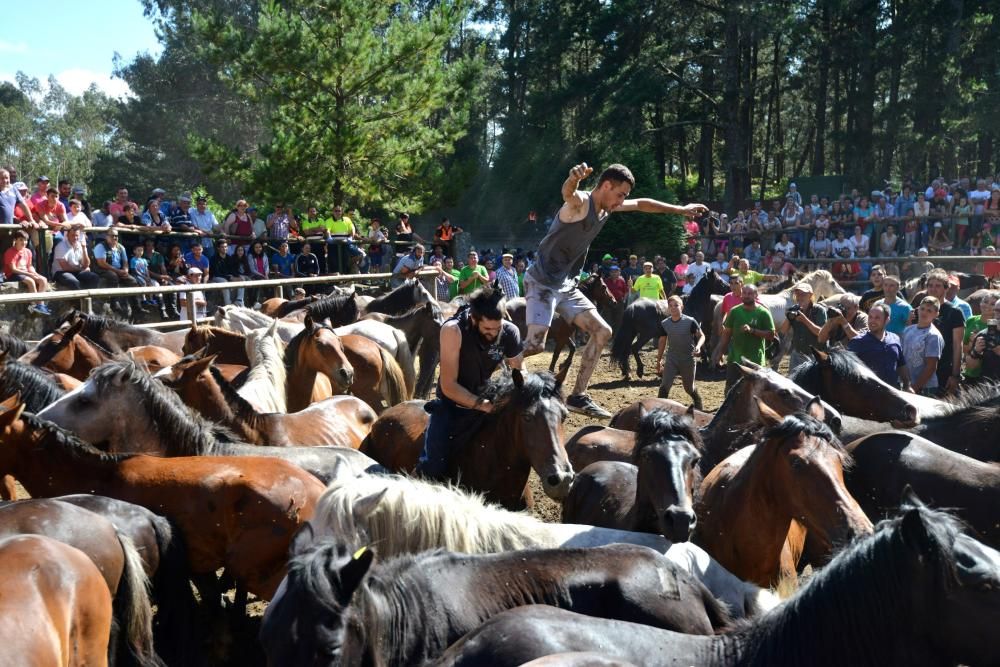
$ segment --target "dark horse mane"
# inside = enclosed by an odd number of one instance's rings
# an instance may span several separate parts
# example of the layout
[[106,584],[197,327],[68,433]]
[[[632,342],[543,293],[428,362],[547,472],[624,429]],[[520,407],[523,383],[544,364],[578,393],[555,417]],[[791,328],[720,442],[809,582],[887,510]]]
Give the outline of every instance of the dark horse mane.
[[665,439],[683,439],[689,441],[699,452],[703,451],[703,443],[700,433],[691,420],[677,415],[665,409],[655,409],[643,416],[639,422],[636,434],[636,443],[633,452],[633,463],[637,462],[641,453],[646,447],[653,446]]
[[250,422],[254,422],[260,413],[242,396],[238,392],[229,381],[224,378],[220,370],[213,365],[208,368],[210,373],[236,417],[242,420]]
[[15,359],[23,355],[29,351],[29,347],[25,341],[18,337],[12,334],[4,332],[0,332],[0,355],[5,355],[11,359]]
[[801,434],[808,436],[817,437],[825,441],[840,455],[842,467],[845,471],[850,469],[853,465],[853,458],[830,428],[823,422],[804,412],[799,412],[785,416],[781,422],[773,426],[766,428],[761,432],[762,442],[773,440],[783,441]]
[[422,310],[429,307],[433,316],[437,319],[444,317],[440,307],[436,302],[428,302],[416,306],[403,313],[397,314],[387,314],[382,319],[383,322],[394,326],[397,324],[405,321],[417,314]]
[[167,454],[186,456],[211,454],[216,444],[238,442],[236,436],[228,430],[206,420],[183,404],[178,396],[164,385],[154,380],[148,372],[129,359],[106,363],[92,371],[89,380],[93,381],[98,392],[106,391],[114,385],[122,383],[135,384],[153,427],[161,436],[167,447]]
[[557,399],[560,406],[564,403],[560,385],[555,376],[551,372],[523,373],[523,385],[518,387],[511,375],[501,374],[491,379],[480,393],[481,398],[491,401],[497,407],[497,416],[506,413],[527,409],[546,399]]
[[[823,352],[828,354],[831,365],[835,373],[849,379],[859,382],[868,380],[874,375],[854,353],[845,349],[832,348]],[[821,394],[822,384],[820,365],[811,355],[807,362],[800,365],[788,373],[790,379],[811,394],[816,395]]]
[[355,294],[347,295],[331,295],[325,296],[315,302],[305,306],[307,313],[316,321],[324,320],[329,318],[333,327],[344,326],[358,320],[359,310]]
[[274,316],[277,319],[283,318],[293,312],[305,308],[319,300],[313,296],[295,300],[288,300],[278,306],[277,310]]
[[423,288],[416,279],[410,278],[398,287],[383,295],[372,300],[366,308],[367,312],[372,313],[376,312],[388,314],[398,314],[413,309],[414,305],[422,299],[418,296]]
[[[373,563],[348,603],[343,605],[336,565],[351,557],[351,549],[328,539],[316,544],[290,562],[288,572],[289,588],[300,583],[303,591],[300,604],[316,611],[341,617],[352,614],[366,639],[387,657],[385,664],[404,664],[416,656],[406,654],[409,650],[430,645],[448,646],[448,637],[439,631],[442,624],[431,622],[430,614],[434,611],[421,593],[431,583],[424,567],[428,562],[450,554],[440,549],[397,556],[388,561]],[[543,600],[562,599],[565,595],[559,588],[540,584],[535,578],[514,567],[502,590],[469,606],[470,613],[478,613],[482,619],[506,609]]]
[[40,411],[63,396],[65,392],[61,386],[45,371],[32,365],[19,362],[15,360],[8,360],[0,366],[0,396],[7,396],[20,392],[20,400],[26,405],[26,410],[33,413]]
[[125,330],[134,333],[149,333],[149,331],[131,324],[125,321],[112,317],[94,314],[86,313],[76,310],[70,312],[60,320],[59,324],[61,325],[77,318],[81,319],[85,322],[84,331],[84,335],[90,336],[96,334],[106,331]]
[[80,439],[76,434],[36,415],[25,411],[20,418],[35,432],[43,432],[48,435],[39,441],[39,449],[43,459],[53,449],[58,449],[60,455],[66,455],[73,461],[84,462],[117,463],[128,459],[136,455],[132,453],[108,453],[93,445]]
[[[873,535],[860,540],[844,549],[797,594],[753,625],[736,632],[731,638],[741,655],[729,663],[735,665],[809,665],[813,667],[838,667],[855,664],[928,664],[925,644],[900,639],[914,637],[912,625],[918,614],[935,614],[933,609],[915,609],[907,602],[914,597],[915,580],[927,587],[949,588],[957,583],[956,566],[952,545],[963,527],[959,520],[944,512],[918,507],[904,510],[903,516],[881,522]],[[904,522],[920,521],[928,538],[920,547],[908,544],[904,535]],[[926,563],[932,571],[931,576],[916,579],[908,569],[917,560]],[[817,631],[818,627],[834,628],[834,619],[843,632]]]

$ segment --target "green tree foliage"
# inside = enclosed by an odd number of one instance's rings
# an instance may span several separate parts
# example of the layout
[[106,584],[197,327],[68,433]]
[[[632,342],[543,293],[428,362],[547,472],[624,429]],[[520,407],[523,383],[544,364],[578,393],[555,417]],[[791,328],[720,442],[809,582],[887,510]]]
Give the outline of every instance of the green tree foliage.
[[0,164],[15,166],[20,178],[30,180],[43,173],[54,180],[67,179],[75,183],[85,183],[92,179],[95,160],[115,131],[112,101],[93,85],[79,96],[70,95],[52,76],[44,86],[37,80],[18,73],[16,86],[7,82],[0,85]]
[[467,92],[474,82],[475,67],[467,58],[447,63],[445,52],[468,9],[458,0],[423,7],[380,0],[264,2],[253,30],[224,14],[198,10],[193,13],[193,33],[204,54],[220,65],[222,78],[241,96],[251,101],[266,120],[268,135],[258,146],[239,145],[204,137],[194,137],[194,151],[209,168],[240,181],[253,193],[302,201],[324,196],[340,201],[406,208],[432,200],[448,178],[440,164],[466,130]]

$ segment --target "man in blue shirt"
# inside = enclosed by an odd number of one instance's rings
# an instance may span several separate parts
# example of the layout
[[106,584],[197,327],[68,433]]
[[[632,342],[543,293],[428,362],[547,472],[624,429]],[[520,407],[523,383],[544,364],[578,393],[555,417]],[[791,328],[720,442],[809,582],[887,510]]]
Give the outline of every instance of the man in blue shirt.
[[885,303],[879,302],[872,306],[868,314],[868,331],[857,336],[848,342],[847,349],[857,355],[861,361],[881,379],[889,385],[898,388],[901,383],[904,389],[908,388],[910,379],[903,354],[902,343],[899,336],[885,329],[890,317],[890,308]]
[[883,303],[890,308],[890,318],[888,323],[885,327],[886,330],[900,337],[909,323],[910,315],[913,309],[908,302],[899,295],[900,281],[896,275],[885,275],[882,281],[883,298],[875,303]]
[[273,273],[276,273],[283,277],[292,277],[295,263],[295,256],[289,252],[289,244],[284,241],[279,244],[279,251],[272,256],[270,266]]

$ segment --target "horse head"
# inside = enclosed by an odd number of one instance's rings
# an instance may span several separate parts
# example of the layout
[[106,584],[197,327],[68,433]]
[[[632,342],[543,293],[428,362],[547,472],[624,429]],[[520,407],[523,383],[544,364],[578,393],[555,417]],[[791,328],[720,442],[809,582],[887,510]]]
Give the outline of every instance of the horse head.
[[[774,412],[780,415],[786,415],[805,410],[814,398],[814,394],[807,391],[788,378],[769,368],[761,366],[743,357],[738,366],[745,376],[747,399],[753,398],[760,399]],[[821,402],[825,421],[835,433],[840,433],[842,422],[841,414],[826,402]],[[759,413],[756,407],[761,404],[761,400],[748,402],[751,409],[750,420],[757,420]]]
[[654,523],[664,537],[673,542],[687,542],[696,524],[696,516],[693,507],[694,496],[701,483],[699,463],[701,457],[702,441],[690,419],[678,417],[667,410],[657,409],[643,416],[638,426],[632,463],[637,467],[636,496],[638,511],[642,514],[652,513],[653,521],[640,520],[645,524]]

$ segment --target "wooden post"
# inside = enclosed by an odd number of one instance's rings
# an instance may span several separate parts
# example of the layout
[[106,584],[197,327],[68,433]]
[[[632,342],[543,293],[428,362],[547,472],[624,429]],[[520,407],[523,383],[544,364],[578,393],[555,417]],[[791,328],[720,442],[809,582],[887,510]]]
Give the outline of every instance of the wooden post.
[[194,291],[185,291],[186,299],[186,308],[189,320],[193,323],[197,322],[196,321],[196,308],[193,295]]
[[80,299],[80,311],[88,315],[93,314],[92,305],[92,297],[84,297]]

